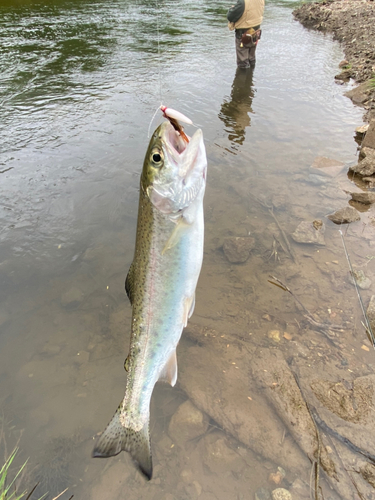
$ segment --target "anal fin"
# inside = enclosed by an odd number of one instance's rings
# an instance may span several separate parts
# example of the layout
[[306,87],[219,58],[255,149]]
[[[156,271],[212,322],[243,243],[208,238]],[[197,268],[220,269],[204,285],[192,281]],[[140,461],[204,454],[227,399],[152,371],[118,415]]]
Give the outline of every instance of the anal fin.
[[185,300],[184,305],[183,320],[183,324],[185,328],[187,325],[188,320],[192,315],[194,311],[195,305],[195,292],[191,297],[187,297]]
[[172,387],[174,386],[177,380],[177,361],[176,350],[174,349],[160,374],[159,379],[161,381],[169,383]]

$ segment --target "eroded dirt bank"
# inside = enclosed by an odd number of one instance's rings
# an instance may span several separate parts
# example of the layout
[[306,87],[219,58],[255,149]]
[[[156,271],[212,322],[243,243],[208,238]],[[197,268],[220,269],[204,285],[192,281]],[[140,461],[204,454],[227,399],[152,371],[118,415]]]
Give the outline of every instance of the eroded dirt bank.
[[293,12],[294,17],[306,27],[333,34],[334,39],[342,43],[347,63],[341,64],[341,72],[336,78],[340,81],[346,81],[352,78],[361,85],[358,88],[360,96],[350,96],[356,104],[362,105],[367,111],[364,118],[367,122],[375,117],[375,4],[373,0],[334,0],[317,3],[310,3],[302,5]]

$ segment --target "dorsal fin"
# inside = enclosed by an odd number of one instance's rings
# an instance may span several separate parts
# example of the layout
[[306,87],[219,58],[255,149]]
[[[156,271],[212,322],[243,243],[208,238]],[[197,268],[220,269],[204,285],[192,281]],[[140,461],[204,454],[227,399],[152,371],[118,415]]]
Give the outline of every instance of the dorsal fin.
[[163,369],[161,373],[160,372],[159,380],[162,381],[169,383],[172,387],[174,386],[177,380],[177,363],[176,350],[174,349],[171,354]]
[[131,304],[133,304],[134,290],[133,291],[134,283],[134,276],[133,278],[134,272],[134,264],[132,263],[129,269],[125,282],[125,290],[129,299]]

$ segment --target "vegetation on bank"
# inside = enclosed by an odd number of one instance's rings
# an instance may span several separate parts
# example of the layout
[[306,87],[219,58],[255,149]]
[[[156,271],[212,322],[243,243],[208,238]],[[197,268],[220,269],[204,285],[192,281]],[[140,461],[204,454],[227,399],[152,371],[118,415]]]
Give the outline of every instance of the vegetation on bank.
[[[22,474],[24,471],[28,461],[27,459],[19,469],[16,472],[12,480],[9,479],[11,466],[19,449],[16,447],[5,462],[0,471],[0,500],[29,500],[39,484],[37,484],[33,487],[30,492],[24,491],[21,494],[17,489],[17,480],[22,481]],[[56,500],[68,490],[65,490],[51,500]],[[37,499],[39,500],[45,500],[48,494],[46,493]],[[73,498],[73,494],[69,499],[70,500]]]

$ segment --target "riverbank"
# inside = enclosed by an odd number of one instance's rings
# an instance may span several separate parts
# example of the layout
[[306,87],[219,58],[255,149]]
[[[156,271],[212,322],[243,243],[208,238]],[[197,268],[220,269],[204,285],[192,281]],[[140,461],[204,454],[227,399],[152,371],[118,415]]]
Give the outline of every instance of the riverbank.
[[355,104],[363,106],[366,110],[364,120],[369,122],[375,118],[375,5],[373,0],[330,0],[317,3],[310,3],[302,5],[293,12],[294,17],[305,27],[333,34],[333,38],[342,44],[346,60],[340,63],[340,71],[336,77],[337,82],[346,82],[352,78],[360,85],[348,95]]

